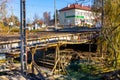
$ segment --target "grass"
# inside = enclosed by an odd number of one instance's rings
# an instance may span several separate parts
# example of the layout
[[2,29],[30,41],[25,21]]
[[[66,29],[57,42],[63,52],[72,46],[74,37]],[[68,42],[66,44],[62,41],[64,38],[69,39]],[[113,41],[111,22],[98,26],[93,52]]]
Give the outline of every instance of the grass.
[[112,67],[110,68],[99,66],[96,64],[92,65],[94,64],[89,64],[83,63],[71,62],[73,63],[69,63],[71,64],[66,68],[69,74],[69,75],[72,79],[73,80],[101,80],[102,77],[103,79],[103,75],[108,72],[114,71],[114,68]]
[[10,34],[19,33],[20,31],[20,29],[16,27],[9,28],[9,26],[5,26],[4,24],[0,22],[0,34]]
[[97,80],[95,79],[99,80],[100,76],[98,75],[99,76],[94,76],[94,75],[93,71],[97,71],[97,67],[90,65],[86,64],[82,64],[78,63],[79,64],[73,63],[71,63],[67,68],[67,70],[69,74],[73,80]]
[[9,29],[9,27],[4,25],[4,24],[0,22],[0,33],[2,34],[6,34]]

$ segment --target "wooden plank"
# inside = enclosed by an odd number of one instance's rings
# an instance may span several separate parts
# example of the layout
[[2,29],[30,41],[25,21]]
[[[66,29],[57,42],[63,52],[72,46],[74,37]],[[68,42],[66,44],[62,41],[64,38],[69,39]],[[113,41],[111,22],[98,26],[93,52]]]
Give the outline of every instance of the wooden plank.
[[37,61],[38,62],[44,64],[50,65],[53,66],[54,64],[49,62]]

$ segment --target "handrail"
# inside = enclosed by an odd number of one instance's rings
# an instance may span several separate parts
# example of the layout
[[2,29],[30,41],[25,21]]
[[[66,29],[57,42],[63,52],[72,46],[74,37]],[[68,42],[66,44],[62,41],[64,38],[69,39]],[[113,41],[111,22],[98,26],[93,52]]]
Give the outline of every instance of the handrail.
[[[50,36],[39,38],[34,38],[26,40],[28,41],[28,47],[32,46],[30,47],[37,45],[43,45],[41,44],[46,45],[44,44],[48,45],[56,43],[59,43],[57,42],[67,44],[72,43],[70,44],[74,43],[72,44],[79,43],[84,43],[91,40],[89,39],[93,39],[92,38],[95,34],[95,32],[86,32],[84,33],[80,33],[72,34],[64,35],[54,36]],[[1,47],[3,44],[3,49],[0,49],[0,53],[2,50],[2,52],[6,52],[6,50],[5,50],[6,48],[8,53],[9,52],[13,49],[11,48],[17,48],[15,49],[20,48],[20,40],[14,40],[14,41],[0,42]],[[14,45],[18,44],[17,45],[17,46]],[[7,49],[6,47],[7,45]],[[14,46],[16,47],[13,47]]]
[[[27,39],[27,41],[39,40],[49,38],[55,38],[57,37],[55,36],[46,36],[41,38],[39,37],[40,38],[35,38]],[[21,40],[13,40],[11,41],[7,41],[3,42],[5,41],[0,42],[0,44],[11,43],[21,42],[19,41]],[[83,33],[76,33],[79,34],[83,34],[81,35],[88,34],[92,33],[92,34],[96,32],[85,32]],[[77,35],[75,34],[69,34],[65,35],[61,35],[57,36],[58,37],[66,36],[73,35]]]

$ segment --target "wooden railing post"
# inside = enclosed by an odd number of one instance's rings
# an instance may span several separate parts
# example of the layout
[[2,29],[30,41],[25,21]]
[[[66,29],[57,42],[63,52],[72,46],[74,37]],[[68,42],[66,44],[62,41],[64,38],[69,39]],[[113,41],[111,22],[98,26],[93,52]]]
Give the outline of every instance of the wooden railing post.
[[35,73],[34,68],[34,64],[35,60],[34,62],[34,56],[36,52],[37,46],[37,45],[33,48],[31,48],[31,51],[30,51],[32,55],[32,57],[31,68],[33,75]]

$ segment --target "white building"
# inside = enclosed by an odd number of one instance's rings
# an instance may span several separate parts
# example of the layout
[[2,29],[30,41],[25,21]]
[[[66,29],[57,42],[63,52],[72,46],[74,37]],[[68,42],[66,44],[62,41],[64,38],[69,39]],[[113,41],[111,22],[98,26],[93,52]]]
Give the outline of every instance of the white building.
[[70,26],[74,25],[72,26],[79,26],[77,25],[81,26],[84,26],[85,24],[89,25],[93,25],[94,18],[93,14],[94,16],[93,12],[92,12],[90,7],[88,6],[83,6],[79,4],[75,3],[77,4],[71,4],[66,7],[59,10],[59,17],[60,25],[72,25]]

